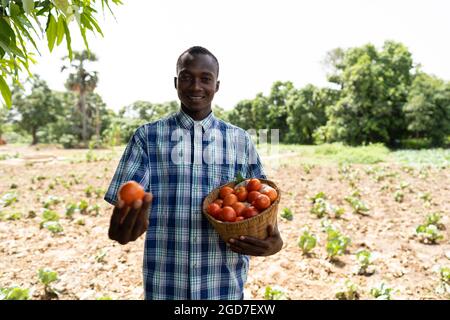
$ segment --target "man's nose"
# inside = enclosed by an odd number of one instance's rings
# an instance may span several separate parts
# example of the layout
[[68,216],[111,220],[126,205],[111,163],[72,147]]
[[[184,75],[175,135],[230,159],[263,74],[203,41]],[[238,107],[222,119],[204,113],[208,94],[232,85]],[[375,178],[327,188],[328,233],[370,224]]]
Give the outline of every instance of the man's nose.
[[195,90],[201,90],[202,88],[201,83],[200,81],[202,80],[195,78],[194,79],[192,85],[192,89]]

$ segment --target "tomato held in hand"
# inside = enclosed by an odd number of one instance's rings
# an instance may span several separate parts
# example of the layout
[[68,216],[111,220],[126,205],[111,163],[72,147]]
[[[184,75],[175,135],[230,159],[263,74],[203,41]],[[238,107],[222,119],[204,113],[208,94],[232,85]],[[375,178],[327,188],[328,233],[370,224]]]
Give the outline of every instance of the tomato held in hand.
[[224,206],[223,210],[222,208],[222,213],[223,221],[226,222],[234,222],[236,219],[236,214],[235,210],[231,207],[227,206]]
[[128,181],[121,186],[118,193],[119,200],[120,200],[124,201],[125,205],[130,206],[132,205],[134,201],[139,200],[143,200],[145,193],[144,189],[141,185],[134,181]]

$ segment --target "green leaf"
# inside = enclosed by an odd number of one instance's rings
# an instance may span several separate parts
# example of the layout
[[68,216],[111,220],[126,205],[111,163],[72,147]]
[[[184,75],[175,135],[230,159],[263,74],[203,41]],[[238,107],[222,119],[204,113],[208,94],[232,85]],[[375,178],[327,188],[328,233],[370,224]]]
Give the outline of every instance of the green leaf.
[[55,42],[57,35],[57,23],[53,15],[51,14],[50,13],[48,18],[46,32],[48,42],[48,46],[51,53],[52,52]]
[[60,10],[67,16],[68,12],[69,4],[68,0],[53,0],[52,2],[54,3],[56,7]]
[[65,32],[64,25],[64,20],[63,16],[60,15],[58,18],[57,27],[57,45],[59,45],[62,41],[64,37]]
[[20,8],[17,4],[13,3],[10,3],[10,10],[11,14],[10,12],[11,17],[19,16],[21,12]]
[[69,59],[72,60],[73,60],[73,54],[71,46],[71,39],[70,32],[68,28],[67,24],[65,20],[63,20],[63,24],[66,37],[67,48],[69,52]]
[[0,76],[0,90],[3,98],[7,107],[10,108],[12,104],[11,99],[11,92],[6,82],[2,76]]
[[8,44],[12,41],[15,41],[15,37],[13,29],[11,28],[9,23],[8,22],[8,18],[6,18],[0,17],[0,40],[2,40],[6,43]]
[[32,0],[22,0],[23,8],[24,10],[27,14],[31,14],[32,10],[33,12],[34,6],[34,1]]
[[90,15],[86,15],[86,17],[95,28],[99,34],[102,34],[100,35],[104,36],[101,29],[98,24],[94,17],[93,17]]

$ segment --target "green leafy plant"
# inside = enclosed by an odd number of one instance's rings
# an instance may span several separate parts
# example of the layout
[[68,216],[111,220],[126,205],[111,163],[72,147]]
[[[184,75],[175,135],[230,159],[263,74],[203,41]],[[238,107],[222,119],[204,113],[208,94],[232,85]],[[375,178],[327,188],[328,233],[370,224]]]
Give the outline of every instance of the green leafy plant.
[[317,243],[317,237],[313,234],[306,228],[303,232],[298,241],[298,245],[304,254],[309,254],[315,247]]
[[286,294],[284,289],[278,286],[272,286],[274,287],[269,286],[266,286],[265,290],[264,299],[267,300],[281,300],[286,299]]
[[437,293],[443,295],[448,295],[449,299],[450,297],[450,268],[448,267],[442,267],[439,269],[440,281],[440,282],[436,290]]
[[404,198],[404,194],[401,190],[397,190],[394,194],[394,200],[397,202],[403,202]]
[[381,284],[375,287],[374,287],[370,290],[370,294],[378,300],[391,300],[391,293],[393,290],[393,289],[386,286],[384,282],[381,283]]
[[44,286],[44,297],[48,299],[57,298],[58,296],[57,291],[51,286],[53,282],[57,281],[58,277],[57,272],[53,271],[49,269],[44,269],[42,268],[38,270],[38,277],[40,281]]
[[419,225],[416,229],[416,234],[418,237],[420,242],[422,242],[426,244],[434,244],[443,239],[443,235],[441,234],[440,234],[439,230],[436,225],[432,224],[428,225]]
[[342,255],[346,252],[347,248],[351,241],[350,238],[344,235],[338,230],[332,227],[328,227],[326,231],[327,233],[327,237],[326,250],[328,254],[328,258],[332,260],[336,258],[337,256]]
[[79,210],[81,214],[86,214],[88,211],[87,210],[89,206],[88,202],[84,199],[80,201],[77,205]]
[[281,217],[289,221],[292,221],[293,219],[293,215],[292,211],[288,208],[285,208],[282,210]]
[[78,208],[76,204],[75,203],[71,203],[66,206],[65,216],[70,219],[72,219],[74,214]]
[[17,198],[17,194],[14,192],[7,192],[9,193],[5,193],[0,199],[0,208],[4,208],[9,206],[18,201]]
[[374,269],[372,265],[371,265],[373,261],[372,253],[368,250],[362,249],[363,250],[359,250],[356,254],[356,259],[358,263],[357,271],[356,273],[360,275],[368,275],[373,274],[375,270]]
[[368,207],[363,201],[358,198],[354,196],[348,196],[343,199],[348,203],[349,203],[353,210],[353,212],[359,214],[364,215],[368,215],[369,209]]
[[28,300],[30,297],[29,289],[25,289],[18,287],[13,287],[9,288],[0,288],[0,300]]
[[60,218],[58,213],[55,211],[47,209],[44,209],[42,215],[42,220],[40,224],[41,229],[42,228],[44,227],[44,223],[52,221],[59,221]]
[[47,229],[48,230],[52,233],[55,234],[62,233],[64,230],[60,223],[57,221],[48,221],[43,223],[43,228]]
[[321,218],[327,215],[328,213],[328,203],[323,198],[320,198],[316,199],[310,211],[313,214],[318,218]]
[[57,205],[62,202],[62,199],[56,196],[50,195],[43,201],[43,207],[49,209],[47,208],[55,207],[53,206]]
[[340,290],[336,292],[335,297],[339,300],[358,300],[360,297],[359,290],[356,284],[352,283],[350,280],[346,280]]

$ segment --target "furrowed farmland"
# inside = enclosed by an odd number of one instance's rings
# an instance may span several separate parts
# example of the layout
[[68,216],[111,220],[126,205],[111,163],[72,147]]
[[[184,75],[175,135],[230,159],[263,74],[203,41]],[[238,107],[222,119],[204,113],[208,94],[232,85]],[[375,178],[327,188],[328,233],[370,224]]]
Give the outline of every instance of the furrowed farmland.
[[[450,153],[448,149],[409,150],[391,151],[379,145],[351,148],[337,144],[317,146],[280,145],[279,155],[269,154],[262,145],[259,149],[267,176],[279,186],[282,193],[279,209],[278,224],[284,243],[282,251],[268,257],[252,257],[245,290],[245,299],[450,299]],[[142,281],[143,237],[124,246],[107,238],[112,207],[102,199],[124,147],[97,150],[75,149],[68,150],[49,146],[34,147],[15,145],[0,146],[0,295],[44,299],[143,299]]]

